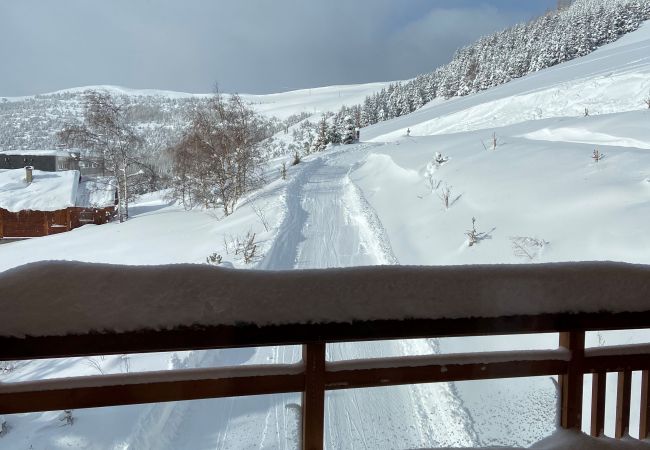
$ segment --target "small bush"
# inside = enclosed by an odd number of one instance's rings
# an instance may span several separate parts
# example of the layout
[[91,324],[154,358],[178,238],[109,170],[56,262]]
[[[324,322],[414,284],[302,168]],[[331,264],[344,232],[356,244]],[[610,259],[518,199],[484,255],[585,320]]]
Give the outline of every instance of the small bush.
[[446,210],[448,210],[450,206],[451,190],[451,186],[445,185],[445,186],[438,195],[438,196],[442,202]]
[[546,240],[531,237],[521,236],[510,237],[513,250],[515,256],[527,259],[531,261],[538,257],[544,248],[544,247],[549,244]]
[[59,420],[65,423],[63,424],[66,425],[72,426],[74,422],[74,418],[72,414],[72,410],[64,410],[59,416]]
[[591,158],[597,163],[605,157],[605,155],[601,153],[598,149],[595,149],[592,154]]
[[4,416],[0,416],[0,437],[1,437],[7,434],[9,430],[9,427]]
[[215,252],[207,257],[206,258],[206,263],[212,265],[220,265],[222,262],[222,256]]
[[472,218],[472,229],[465,232],[465,234],[468,238],[468,244],[470,247],[478,243],[479,241],[479,234],[477,231],[475,226],[476,220],[473,216]]

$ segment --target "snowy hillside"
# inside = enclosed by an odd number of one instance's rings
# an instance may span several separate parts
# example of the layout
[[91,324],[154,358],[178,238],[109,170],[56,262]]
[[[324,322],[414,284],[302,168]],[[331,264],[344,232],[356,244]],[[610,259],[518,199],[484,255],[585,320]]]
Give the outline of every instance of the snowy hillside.
[[[487,91],[446,101],[436,100],[417,111],[361,130],[361,144],[336,146],[310,156],[288,170],[287,181],[278,176],[282,157],[268,163],[268,184],[241,201],[233,215],[221,219],[219,211],[187,211],[164,200],[164,193],[144,195],[132,209],[133,218],[123,224],[89,225],[65,234],[0,245],[0,271],[38,260],[61,259],[129,264],[202,263],[215,251],[236,268],[291,269],[388,264],[441,265],[455,264],[611,260],[650,264],[650,112],[643,103],[650,95],[650,24],[585,57],[525,77]],[[431,448],[440,446],[528,445],[552,433],[555,427],[556,386],[551,378],[472,382],[336,391],[326,397],[326,446],[331,449]],[[64,427],[56,412],[5,417],[10,431],[0,439],[0,448],[117,448],[122,449],[161,448],[297,448],[299,401],[298,394],[74,411],[75,424]],[[189,367],[296,362],[299,352],[293,347],[264,348],[157,355],[23,362],[1,375],[3,382],[84,374]],[[557,346],[557,335],[540,337],[440,339],[328,346],[329,360],[491,349],[546,348]],[[257,98],[258,110],[279,115],[329,107],[377,88],[376,84],[357,87],[317,89]],[[588,335],[588,345],[627,343],[649,338],[639,332]],[[247,265],[233,247],[250,232],[258,244],[255,260]],[[607,417],[607,431],[611,433],[613,418]]]
[[[168,140],[177,137],[186,123],[188,114],[199,105],[204,104],[212,94],[195,94],[145,89],[131,89],[113,86],[88,86],[25,97],[0,97],[0,151],[9,150],[55,148],[57,144],[56,135],[66,122],[81,120],[83,115],[83,94],[92,90],[109,93],[129,108],[131,121],[141,128],[150,129],[150,133],[158,133]],[[311,115],[339,109],[342,105],[359,103],[367,96],[385,87],[389,83],[370,83],[357,85],[330,86],[265,95],[241,94],[242,98],[267,118],[283,121],[292,115],[302,114]]]

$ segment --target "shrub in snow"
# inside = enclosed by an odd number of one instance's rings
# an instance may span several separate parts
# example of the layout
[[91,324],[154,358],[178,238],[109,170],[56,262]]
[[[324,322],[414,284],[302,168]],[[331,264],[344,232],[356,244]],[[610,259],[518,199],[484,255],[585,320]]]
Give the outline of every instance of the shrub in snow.
[[286,180],[287,171],[286,162],[283,162],[280,171],[281,179]]
[[0,416],[0,437],[4,436],[8,431],[8,425],[4,416]]
[[[492,150],[496,150],[496,149],[501,143],[497,136],[495,132],[494,132],[492,136],[489,144],[489,148]],[[486,151],[488,150],[488,146],[485,142],[481,141],[483,146]]]
[[245,264],[249,264],[257,259],[257,245],[255,241],[256,234],[249,231],[245,237],[239,236],[226,238],[224,235],[224,246],[227,253],[233,251],[235,256],[237,256],[241,258]]
[[74,422],[74,418],[72,414],[72,410],[64,410],[59,416],[59,420],[65,423],[63,424],[72,426]]
[[445,186],[438,195],[438,196],[442,202],[445,207],[445,209],[449,209],[450,204],[451,192],[451,186],[445,185]]
[[600,152],[599,150],[595,149],[591,157],[596,163],[603,159],[605,155]]
[[[425,179],[427,179],[427,183],[431,186],[434,186],[429,182],[433,177],[433,175],[441,166],[445,164],[449,161],[449,157],[444,156],[440,153],[436,152],[432,161],[427,164],[425,172]],[[438,182],[432,190],[432,191],[438,188],[439,184]]]
[[530,237],[515,236],[510,238],[513,250],[515,256],[527,259],[531,261],[540,255],[545,246],[549,244],[546,240]]
[[301,158],[299,152],[296,150],[294,154],[294,158],[292,164],[294,166],[300,163],[301,162]]
[[123,372],[128,373],[130,372],[130,356],[127,354],[121,354],[120,357],[121,365],[122,363]]
[[0,361],[0,373],[9,373],[16,369],[16,363],[13,361]]
[[435,178],[433,173],[427,172],[425,178],[425,182],[431,193],[435,192],[439,187],[442,182],[442,181],[438,180]]
[[465,233],[468,238],[468,243],[470,247],[479,242],[479,234],[476,229],[475,224],[476,220],[473,216],[472,221],[472,229],[465,232]]
[[222,256],[216,252],[214,252],[206,258],[206,263],[212,265],[220,265],[222,262]]
[[245,264],[251,263],[257,257],[256,252],[257,248],[257,244],[255,242],[255,233],[252,233],[249,231],[244,239],[240,243],[238,247],[238,252],[242,257]]
[[435,156],[433,162],[438,166],[440,166],[448,162],[449,158],[442,155],[441,153],[437,152],[436,151]]
[[85,360],[86,365],[98,371],[98,373],[103,375],[104,371],[101,365],[100,361],[95,358],[91,357],[86,357]]

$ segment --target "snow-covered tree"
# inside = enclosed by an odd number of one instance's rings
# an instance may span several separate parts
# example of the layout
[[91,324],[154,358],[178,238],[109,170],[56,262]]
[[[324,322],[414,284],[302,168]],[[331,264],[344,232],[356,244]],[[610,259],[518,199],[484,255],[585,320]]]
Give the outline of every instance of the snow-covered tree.
[[356,132],[354,123],[353,119],[351,115],[346,115],[343,120],[342,133],[342,144],[350,144],[355,142],[356,138]]
[[313,153],[323,151],[327,146],[329,142],[328,131],[328,127],[327,120],[324,116],[319,123],[316,135],[312,141],[310,148],[310,153]]

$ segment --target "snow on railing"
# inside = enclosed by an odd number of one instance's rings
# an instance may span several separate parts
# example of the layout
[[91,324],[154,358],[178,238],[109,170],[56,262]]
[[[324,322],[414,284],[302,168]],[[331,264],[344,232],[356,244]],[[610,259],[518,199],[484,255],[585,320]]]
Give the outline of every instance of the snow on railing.
[[[171,370],[163,372],[82,377],[0,385],[0,414],[302,391],[303,448],[319,449],[323,447],[324,395],[329,390],[434,382],[551,375],[558,375],[561,394],[561,426],[572,430],[581,428],[584,374],[593,374],[591,433],[600,436],[604,429],[605,405],[605,377],[608,372],[618,372],[616,437],[626,435],[630,420],[632,371],[642,371],[640,438],[650,437],[650,344],[584,350],[585,331],[650,327],[650,268],[612,263],[586,263],[516,266],[476,266],[420,268],[392,267],[282,272],[233,271],[197,266],[131,267],[58,262],[33,264],[0,274],[0,315],[5,319],[0,327],[0,360],[296,344],[303,344],[302,363],[290,365]],[[400,357],[326,363],[326,343],[389,339],[550,332],[560,332],[559,349]],[[87,292],[103,292],[102,296],[87,296]]]

